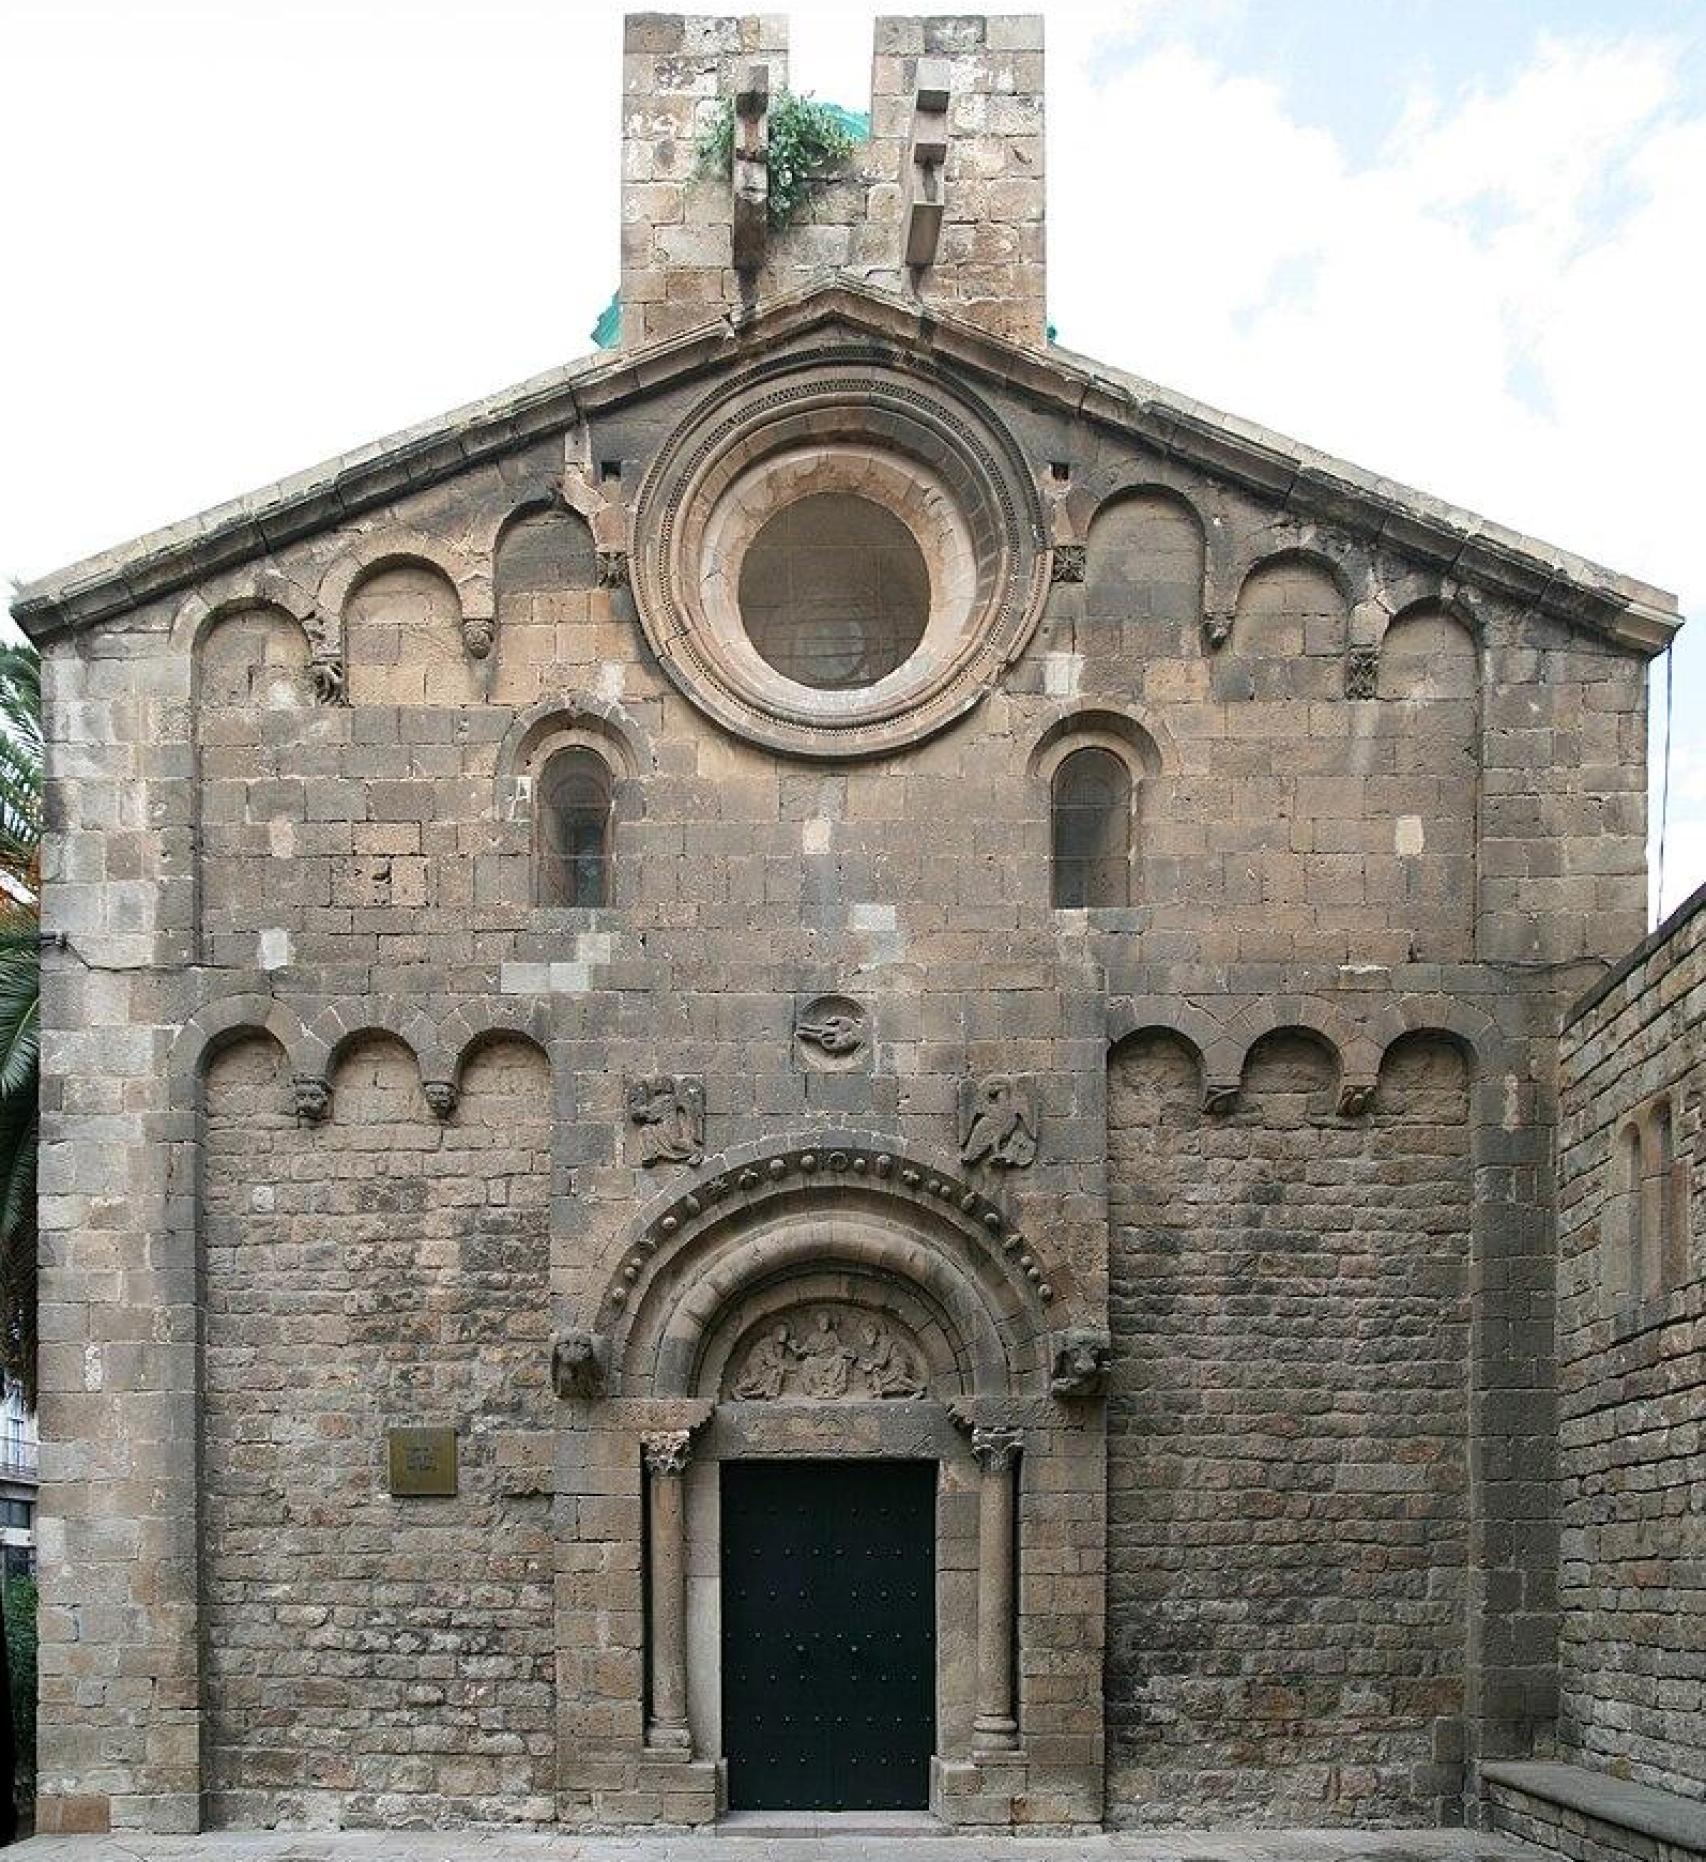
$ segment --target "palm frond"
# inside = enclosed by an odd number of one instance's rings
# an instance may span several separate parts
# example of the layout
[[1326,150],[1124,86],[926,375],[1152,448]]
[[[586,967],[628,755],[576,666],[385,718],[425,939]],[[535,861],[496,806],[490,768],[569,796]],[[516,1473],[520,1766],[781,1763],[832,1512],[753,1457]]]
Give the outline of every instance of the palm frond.
[[0,1095],[10,1096],[25,1092],[35,1093],[39,1065],[40,1027],[40,963],[33,945],[28,951],[0,949]]

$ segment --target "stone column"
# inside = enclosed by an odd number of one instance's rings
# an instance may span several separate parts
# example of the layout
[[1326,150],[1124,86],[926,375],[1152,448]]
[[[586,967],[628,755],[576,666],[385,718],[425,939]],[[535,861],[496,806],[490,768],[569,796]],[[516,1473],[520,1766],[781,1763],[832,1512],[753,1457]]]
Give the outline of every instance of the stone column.
[[691,1431],[679,1430],[644,1434],[642,1440],[649,1485],[650,1705],[645,1744],[653,1751],[689,1757],[691,1742],[687,1718],[686,1562],[685,1551],[685,1474],[690,1454]]
[[979,1529],[977,1710],[974,1722],[974,1749],[980,1752],[1012,1751],[1018,1745],[1013,1666],[1015,1586],[1015,1471],[1023,1442],[1020,1431],[979,1426],[972,1431],[972,1451],[981,1468]]

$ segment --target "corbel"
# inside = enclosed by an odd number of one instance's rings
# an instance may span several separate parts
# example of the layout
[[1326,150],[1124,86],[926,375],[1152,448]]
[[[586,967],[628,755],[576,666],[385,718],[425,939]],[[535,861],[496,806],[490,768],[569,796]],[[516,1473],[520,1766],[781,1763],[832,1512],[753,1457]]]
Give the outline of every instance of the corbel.
[[769,69],[764,63],[743,64],[738,75],[734,99],[732,256],[735,270],[748,274],[758,271],[765,258],[768,229],[768,149]]
[[944,58],[922,58],[917,61],[910,161],[910,184],[904,224],[904,261],[909,267],[922,268],[935,262],[944,211],[944,175],[948,130],[947,114],[950,90],[950,63]]

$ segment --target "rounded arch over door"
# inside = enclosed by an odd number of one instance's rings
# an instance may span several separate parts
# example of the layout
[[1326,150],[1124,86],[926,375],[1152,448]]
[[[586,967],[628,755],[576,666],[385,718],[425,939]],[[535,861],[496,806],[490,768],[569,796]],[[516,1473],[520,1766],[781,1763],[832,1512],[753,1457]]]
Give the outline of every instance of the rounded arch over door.
[[1047,1262],[1035,1244],[1008,1221],[1002,1209],[953,1173],[833,1134],[829,1140],[744,1159],[644,1217],[612,1266],[597,1309],[594,1328],[608,1340],[612,1395],[678,1398],[705,1395],[707,1354],[740,1310],[792,1279],[837,1274],[851,1287],[849,1304],[876,1310],[874,1288],[893,1287],[896,1312],[904,1302],[929,1313],[966,1394],[1001,1396],[1044,1393],[1051,1329],[1071,1323],[1073,1287],[1063,1263]]

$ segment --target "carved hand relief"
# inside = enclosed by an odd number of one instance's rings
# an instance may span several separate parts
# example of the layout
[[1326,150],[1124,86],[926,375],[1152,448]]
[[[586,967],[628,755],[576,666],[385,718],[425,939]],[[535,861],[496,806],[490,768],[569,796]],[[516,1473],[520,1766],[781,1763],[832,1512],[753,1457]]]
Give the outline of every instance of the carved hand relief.
[[816,1308],[808,1319],[766,1321],[750,1344],[737,1353],[727,1387],[729,1396],[740,1401],[793,1401],[816,1402],[917,1399],[928,1394],[925,1360],[916,1343],[893,1320],[854,1308]]
[[1037,1087],[1034,1076],[1001,1074],[961,1081],[959,1091],[959,1135],[961,1159],[970,1164],[984,1162],[1003,1168],[1027,1168],[1035,1161],[1038,1147]]
[[865,1047],[868,1039],[868,1022],[865,1010],[856,1001],[840,996],[824,996],[816,999],[800,1011],[795,1023],[796,1046],[810,1065],[840,1064],[844,1066],[853,1062]]
[[705,1106],[703,1082],[695,1077],[667,1075],[630,1079],[625,1090],[629,1120],[639,1131],[642,1164],[647,1167],[664,1162],[702,1163],[704,1155]]

